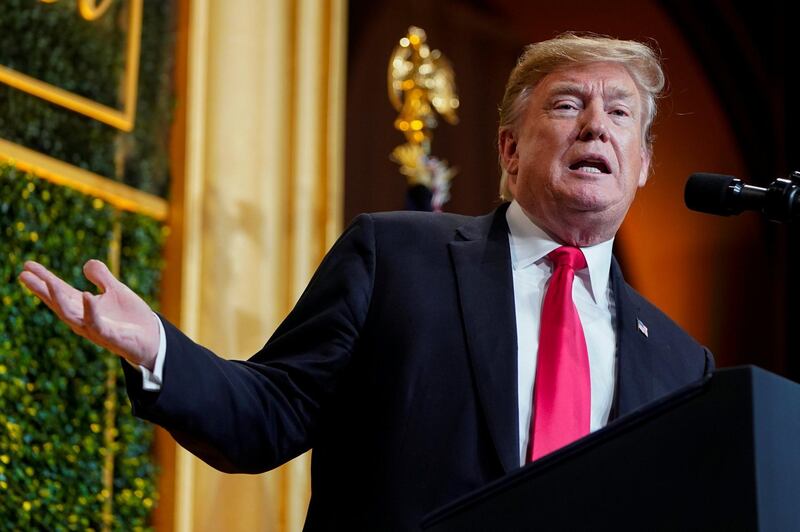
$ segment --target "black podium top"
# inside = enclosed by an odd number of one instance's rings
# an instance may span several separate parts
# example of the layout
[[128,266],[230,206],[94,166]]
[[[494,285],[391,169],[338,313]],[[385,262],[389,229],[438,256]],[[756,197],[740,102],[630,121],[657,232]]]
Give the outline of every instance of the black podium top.
[[424,517],[422,528],[435,532],[461,530],[729,530],[800,531],[800,385],[755,367],[750,366],[717,371],[712,378],[688,387],[643,408],[574,443]]

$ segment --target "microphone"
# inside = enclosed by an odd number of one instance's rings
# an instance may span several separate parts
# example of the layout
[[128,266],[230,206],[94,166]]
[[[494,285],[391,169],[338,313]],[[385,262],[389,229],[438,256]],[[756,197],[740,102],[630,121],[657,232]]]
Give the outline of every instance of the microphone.
[[739,179],[733,176],[707,173],[696,173],[691,175],[686,184],[684,194],[685,204],[689,209],[705,213],[726,216],[739,214],[745,210],[761,211],[769,220],[777,222],[789,222],[800,216],[800,172],[794,171],[788,178],[777,178],[765,188],[745,184]]

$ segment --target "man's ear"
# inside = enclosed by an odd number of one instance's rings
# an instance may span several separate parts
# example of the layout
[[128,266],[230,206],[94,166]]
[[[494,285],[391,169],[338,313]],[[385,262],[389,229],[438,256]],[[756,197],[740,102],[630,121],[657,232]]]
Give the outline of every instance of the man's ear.
[[517,142],[514,130],[510,127],[502,127],[498,133],[498,151],[504,167],[509,176],[516,176],[518,169],[518,163]]
[[652,152],[646,148],[642,148],[642,165],[638,181],[638,188],[644,187],[647,181],[649,176],[650,166],[652,156]]

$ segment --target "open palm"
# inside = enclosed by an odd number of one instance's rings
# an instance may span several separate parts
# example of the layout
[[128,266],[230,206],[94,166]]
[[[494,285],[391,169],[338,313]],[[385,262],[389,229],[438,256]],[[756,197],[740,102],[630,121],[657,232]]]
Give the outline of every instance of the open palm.
[[27,261],[18,279],[52,310],[77,334],[125,358],[132,363],[152,369],[159,345],[159,330],[157,320],[148,305],[133,291],[114,277],[105,264],[97,260],[89,260],[83,268],[86,278],[98,287],[100,293],[96,295],[76,289],[55,275],[40,264],[33,261]]

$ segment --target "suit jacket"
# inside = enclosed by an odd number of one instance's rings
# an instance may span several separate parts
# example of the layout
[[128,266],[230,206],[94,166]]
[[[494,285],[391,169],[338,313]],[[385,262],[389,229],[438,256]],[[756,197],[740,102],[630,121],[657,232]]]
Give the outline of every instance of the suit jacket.
[[[140,373],[126,367],[128,390],[136,414],[165,427],[184,446],[212,466],[227,472],[254,473],[271,469],[312,447],[312,495],[306,525],[308,529],[415,529],[425,513],[518,468],[517,355],[513,286],[505,207],[479,218],[442,214],[402,212],[359,216],[327,255],[296,306],[260,352],[246,362],[223,361],[166,323],[167,345],[163,388],[157,393],[142,391]],[[618,378],[614,413],[617,417],[703,376],[714,366],[709,353],[625,283],[614,260],[611,274],[616,303]],[[648,336],[639,331],[637,319],[648,326]]]

